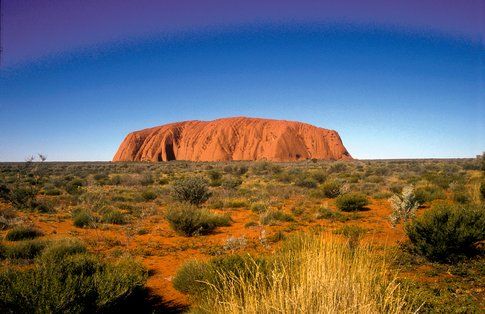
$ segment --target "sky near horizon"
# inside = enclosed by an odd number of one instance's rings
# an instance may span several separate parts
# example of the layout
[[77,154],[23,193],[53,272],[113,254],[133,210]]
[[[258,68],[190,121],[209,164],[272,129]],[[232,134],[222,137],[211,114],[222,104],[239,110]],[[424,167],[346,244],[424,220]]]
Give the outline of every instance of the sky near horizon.
[[2,0],[2,49],[0,76],[0,161],[22,161],[29,155],[44,153],[52,161],[110,160],[126,134],[132,131],[176,121],[191,120],[208,120],[233,116],[247,116],[302,121],[321,127],[337,130],[352,156],[360,159],[473,157],[485,150],[485,0],[361,1],[286,1],[178,0],[102,1]]

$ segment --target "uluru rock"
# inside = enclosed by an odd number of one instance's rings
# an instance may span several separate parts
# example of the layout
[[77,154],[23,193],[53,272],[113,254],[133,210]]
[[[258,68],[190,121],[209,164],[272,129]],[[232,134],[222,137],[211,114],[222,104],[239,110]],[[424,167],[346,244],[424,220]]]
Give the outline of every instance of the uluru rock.
[[334,131],[299,122],[291,121],[240,117],[219,119],[211,121],[189,121],[173,123],[133,132],[127,135],[114,157],[112,161],[169,161],[173,160],[204,161],[259,160],[282,161],[294,161],[307,159],[344,160],[352,158],[344,146],[338,133]]

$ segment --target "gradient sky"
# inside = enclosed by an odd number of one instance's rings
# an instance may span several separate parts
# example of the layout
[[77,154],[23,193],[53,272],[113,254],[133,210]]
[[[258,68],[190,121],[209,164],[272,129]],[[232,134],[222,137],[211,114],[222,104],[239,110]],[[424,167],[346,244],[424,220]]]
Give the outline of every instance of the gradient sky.
[[26,156],[40,152],[47,154],[49,160],[110,160],[124,136],[131,131],[175,121],[199,119],[206,120],[230,116],[251,116],[302,121],[339,131],[346,147],[355,158],[473,157],[485,150],[485,20],[483,0],[453,1],[221,1],[90,1],[4,0],[2,4],[2,63],[0,73],[0,161],[22,161]]

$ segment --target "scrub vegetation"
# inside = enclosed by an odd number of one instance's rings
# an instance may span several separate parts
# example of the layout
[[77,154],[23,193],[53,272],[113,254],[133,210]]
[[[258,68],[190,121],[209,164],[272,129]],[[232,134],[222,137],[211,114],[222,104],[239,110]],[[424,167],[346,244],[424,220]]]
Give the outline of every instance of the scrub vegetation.
[[484,157],[472,159],[446,160],[405,160],[336,162],[309,160],[294,163],[252,162],[199,163],[178,161],[155,163],[53,163],[47,161],[0,164],[0,308],[2,313],[54,313],[119,312],[137,308],[137,312],[256,313],[344,313],[478,313],[485,308],[485,265],[484,248],[485,234]]

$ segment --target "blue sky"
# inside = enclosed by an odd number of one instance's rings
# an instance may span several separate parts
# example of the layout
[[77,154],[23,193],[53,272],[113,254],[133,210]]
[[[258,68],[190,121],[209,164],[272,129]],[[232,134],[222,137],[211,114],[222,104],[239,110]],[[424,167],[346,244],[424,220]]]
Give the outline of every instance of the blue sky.
[[168,35],[154,34],[79,48],[2,68],[0,75],[0,161],[17,161],[37,152],[46,153],[50,160],[110,160],[127,132],[170,122],[195,119],[204,120],[233,116],[249,116],[302,121],[338,131],[346,147],[355,158],[385,158],[472,157],[485,150],[484,45],[480,41],[432,32],[419,32],[398,28],[361,24],[274,23],[252,25],[206,28],[202,31],[180,32]]

